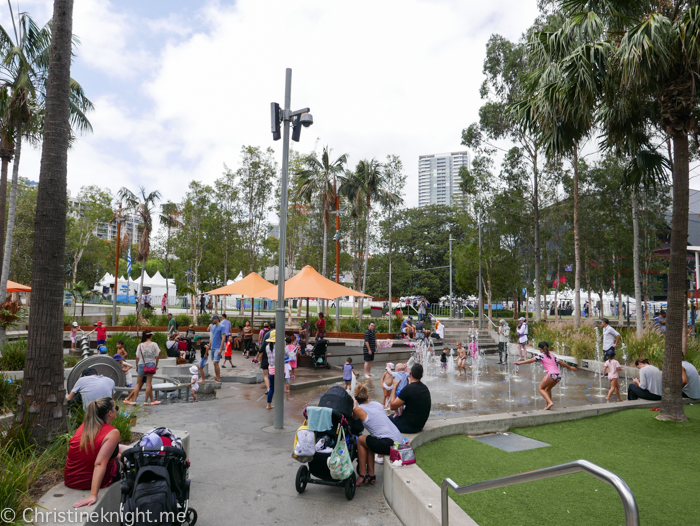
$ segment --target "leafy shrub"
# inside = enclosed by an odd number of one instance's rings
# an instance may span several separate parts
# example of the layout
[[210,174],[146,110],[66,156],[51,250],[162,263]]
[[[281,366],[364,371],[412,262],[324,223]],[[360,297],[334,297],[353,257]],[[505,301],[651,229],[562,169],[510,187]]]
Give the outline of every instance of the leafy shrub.
[[340,332],[344,332],[355,333],[360,332],[359,322],[357,318],[341,318],[340,323]]
[[[120,433],[120,442],[127,444],[131,442],[132,438],[132,429],[131,422],[132,418],[136,417],[143,407],[139,405],[133,407],[127,406],[123,408],[121,406],[116,419],[109,424],[118,429]],[[85,415],[85,411],[81,405],[71,410],[69,420],[69,430],[73,433],[82,423]]]
[[81,359],[81,357],[68,355],[64,355],[63,359],[63,363],[65,368],[71,368],[75,366]]
[[142,310],[141,308],[141,314],[142,318],[149,322],[150,325],[152,319],[156,316],[155,311],[156,310],[143,308]]
[[154,315],[149,321],[152,326],[157,327],[167,327],[169,320],[167,316],[167,314],[163,315]]
[[197,326],[202,326],[207,327],[211,322],[211,314],[199,314],[197,317]]
[[2,357],[0,360],[0,371],[22,371],[25,367],[27,344],[26,338],[17,340],[8,341],[1,349]]
[[31,441],[31,419],[27,414],[22,423],[14,422],[0,433],[0,466],[4,467],[0,471],[0,502],[3,508],[14,510],[16,517],[21,517],[22,510],[37,505],[30,497],[30,492],[42,478],[54,472],[61,472],[65,464],[70,436],[66,434],[56,436],[46,448],[42,449]]
[[22,379],[13,379],[4,374],[0,373],[0,414],[11,412],[13,412],[16,406],[18,398],[20,394],[22,382]]
[[112,333],[107,339],[106,343],[109,355],[114,355],[116,352],[116,343],[119,339],[124,341],[124,347],[127,352],[127,359],[135,359],[136,355],[136,349],[140,341],[140,339],[125,332],[119,332],[117,333]]
[[192,324],[192,318],[189,316],[185,314],[176,314],[178,315],[174,315],[179,327],[187,327]]
[[119,325],[124,326],[136,326],[137,322],[137,316],[135,313],[131,313],[121,317],[123,318],[119,321]]
[[[335,319],[329,316],[325,318],[326,320],[326,332],[335,332]],[[316,323],[319,319],[319,317],[309,315],[309,325],[314,335],[316,331]]]
[[166,347],[165,343],[169,340],[167,334],[163,333],[153,333],[152,341],[156,343],[159,347],[161,351],[160,353],[160,357],[168,357],[165,351]]

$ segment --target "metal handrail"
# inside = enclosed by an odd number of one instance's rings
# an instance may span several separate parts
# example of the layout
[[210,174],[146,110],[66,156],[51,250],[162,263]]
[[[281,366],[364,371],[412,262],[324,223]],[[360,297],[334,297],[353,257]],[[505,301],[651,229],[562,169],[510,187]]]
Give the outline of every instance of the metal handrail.
[[492,324],[495,329],[498,329],[498,327],[489,316],[484,313],[484,317]]
[[625,526],[639,526],[639,512],[635,498],[631,490],[624,480],[614,473],[586,460],[579,460],[527,472],[494,479],[465,486],[459,486],[449,478],[444,479],[441,486],[441,500],[442,526],[449,526],[448,499],[448,489],[452,488],[457,494],[465,494],[512,485],[580,472],[585,472],[613,486],[622,500],[625,513]]

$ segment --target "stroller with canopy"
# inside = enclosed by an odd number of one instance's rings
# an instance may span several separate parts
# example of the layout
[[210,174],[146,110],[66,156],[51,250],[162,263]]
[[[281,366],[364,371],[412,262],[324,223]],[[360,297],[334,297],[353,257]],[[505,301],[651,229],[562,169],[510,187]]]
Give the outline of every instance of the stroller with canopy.
[[[194,526],[197,521],[197,512],[189,506],[189,495],[190,481],[188,475],[189,461],[182,445],[182,441],[167,428],[156,428],[143,437],[140,444],[122,453],[121,492],[121,519],[124,526],[160,525],[167,526]],[[158,435],[161,446],[141,446],[149,443],[146,437]]]
[[[350,458],[353,463],[358,458],[357,449],[357,435],[361,434],[364,428],[361,421],[352,419],[353,399],[342,386],[333,386],[320,399],[318,407],[330,408],[332,412],[332,425],[330,429],[313,431],[315,444],[323,440],[328,449],[336,445],[339,436],[344,436]],[[354,472],[345,480],[337,480],[332,477],[328,464],[328,460],[331,455],[330,451],[319,451],[317,447],[312,456],[299,456],[293,453],[292,457],[304,464],[297,471],[295,486],[298,493],[303,493],[308,483],[339,487],[344,487],[346,499],[352,500],[355,493],[356,476]],[[308,407],[303,410],[306,425]]]
[[309,353],[311,364],[314,370],[320,367],[325,367],[329,369],[332,367],[327,360],[327,355],[328,341],[324,338],[320,338],[322,339],[317,340]]

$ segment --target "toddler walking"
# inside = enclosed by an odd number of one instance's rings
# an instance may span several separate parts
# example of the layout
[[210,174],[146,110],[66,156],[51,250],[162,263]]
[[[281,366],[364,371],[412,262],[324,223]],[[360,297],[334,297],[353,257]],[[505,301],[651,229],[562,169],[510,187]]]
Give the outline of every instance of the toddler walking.
[[228,360],[232,368],[236,367],[232,362],[232,349],[233,335],[228,335],[227,341],[224,353],[224,362],[221,367],[225,368],[226,366],[225,364]]
[[357,374],[354,370],[352,363],[352,358],[348,357],[343,367],[343,379],[345,383],[345,388],[346,390],[351,388],[352,376],[353,374],[357,379]]
[[615,358],[615,353],[614,349],[608,350],[608,360],[605,362],[602,375],[607,371],[607,375],[610,382],[610,389],[606,397],[606,401],[609,402],[614,392],[617,395],[618,401],[622,401],[619,384],[619,371],[621,367],[620,363]]
[[195,402],[197,402],[197,393],[199,389],[199,371],[198,367],[193,365],[189,369],[190,373],[192,374],[190,383],[188,385],[191,389],[193,400]]

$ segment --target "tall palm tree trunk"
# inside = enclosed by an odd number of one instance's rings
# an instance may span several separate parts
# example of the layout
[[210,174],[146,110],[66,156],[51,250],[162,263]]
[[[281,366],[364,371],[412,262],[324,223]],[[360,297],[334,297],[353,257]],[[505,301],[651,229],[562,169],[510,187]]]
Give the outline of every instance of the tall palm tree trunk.
[[580,326],[581,322],[581,309],[580,305],[581,301],[581,252],[579,234],[579,202],[578,173],[578,146],[575,145],[573,155],[573,198],[574,238],[575,266],[574,297],[574,325],[577,330]]
[[[366,223],[366,235],[364,255],[364,262],[363,279],[362,288],[361,292],[364,294],[366,290],[367,275],[368,267],[369,252],[370,234],[370,201],[368,197],[367,202]],[[361,322],[363,314],[364,306],[363,302],[364,298],[360,296],[359,305],[359,319]]]
[[22,389],[15,418],[21,422],[27,414],[32,416],[32,437],[40,443],[46,443],[53,436],[66,430],[65,396],[63,358],[63,312],[66,217],[67,157],[70,133],[69,118],[69,99],[73,0],[54,0],[51,52],[47,83],[45,119],[35,222],[32,280],[32,307],[30,313],[26,360]]
[[681,131],[673,134],[673,203],[668,282],[668,296],[667,325],[664,350],[661,411],[657,418],[661,420],[687,421],[681,394],[682,390],[682,334],[686,327],[686,281],[688,216],[689,198],[689,144],[687,132]]
[[[13,235],[16,219],[17,192],[19,167],[21,153],[22,131],[22,126],[19,122],[16,129],[17,137],[15,149],[15,155],[13,167],[12,183],[7,224],[7,229],[3,254],[2,271],[0,278],[0,301],[4,301],[7,296],[7,281],[9,277],[12,247]],[[0,344],[6,343],[6,329],[0,326]],[[1,219],[4,223],[4,215]]]
[[[324,227],[323,238],[322,263],[322,276],[327,278],[327,272],[326,274],[327,266],[327,244],[328,230],[328,226],[325,215],[325,211],[324,209],[322,218]],[[327,300],[323,299],[322,302],[324,313],[328,316],[327,307]]]
[[[640,270],[639,224],[639,216],[638,203],[635,189],[633,189],[631,194],[632,208],[633,232],[633,262],[634,280],[635,302],[635,310],[636,332],[638,338],[641,338],[643,334],[642,301],[642,292]],[[630,308],[628,304],[628,309]]]
[[[4,247],[5,233],[5,220],[6,212],[7,190],[7,184],[9,163],[14,155],[14,150],[0,145],[1,165],[0,174],[0,246]],[[4,254],[0,251],[0,267],[1,269],[4,258]]]
[[143,262],[139,284],[138,295],[136,299],[136,327],[137,337],[139,332],[140,320],[140,315],[144,305],[143,306],[141,302],[143,291],[143,287],[145,272],[145,268],[147,259],[144,256]]
[[[535,278],[535,320],[540,322],[541,316],[541,309],[540,262],[540,230],[539,213],[538,178],[537,157],[535,154],[533,161],[533,197],[534,219],[534,240],[535,262],[534,266]],[[528,318],[528,307],[526,304],[525,309],[525,317]]]

